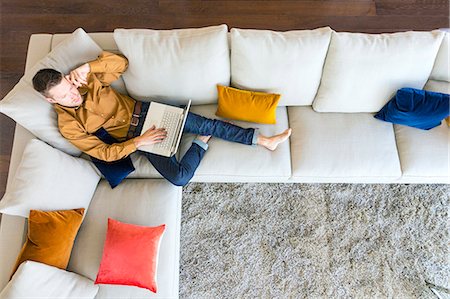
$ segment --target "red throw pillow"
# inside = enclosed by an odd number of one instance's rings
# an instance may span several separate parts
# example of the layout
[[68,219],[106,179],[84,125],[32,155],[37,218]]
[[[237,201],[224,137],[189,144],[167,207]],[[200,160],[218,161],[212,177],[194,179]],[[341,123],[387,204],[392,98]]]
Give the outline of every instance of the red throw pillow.
[[155,293],[157,292],[157,286],[156,279],[158,260],[158,255],[161,238],[165,229],[165,224],[155,227],[148,227],[129,224],[124,223],[108,218],[108,228],[100,268],[96,279],[95,284],[106,284],[129,285],[145,288]]

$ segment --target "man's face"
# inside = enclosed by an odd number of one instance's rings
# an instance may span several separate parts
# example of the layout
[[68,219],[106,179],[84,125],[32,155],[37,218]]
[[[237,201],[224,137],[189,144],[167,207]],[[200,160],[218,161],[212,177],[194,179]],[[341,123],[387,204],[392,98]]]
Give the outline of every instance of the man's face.
[[63,77],[60,84],[53,86],[48,92],[51,97],[46,97],[46,100],[51,103],[56,103],[68,107],[77,107],[83,103],[83,99],[76,86],[74,85],[64,77]]

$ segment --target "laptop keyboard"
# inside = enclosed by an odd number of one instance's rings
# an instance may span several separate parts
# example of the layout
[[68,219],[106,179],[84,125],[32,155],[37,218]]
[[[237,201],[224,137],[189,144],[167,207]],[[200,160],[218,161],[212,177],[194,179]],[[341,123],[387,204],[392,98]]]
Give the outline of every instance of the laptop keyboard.
[[165,128],[167,133],[167,136],[162,142],[155,144],[155,147],[161,149],[166,150],[170,150],[173,143],[173,139],[175,138],[175,131],[177,128],[180,115],[179,113],[175,113],[170,111],[165,111],[162,118],[160,125],[161,128]]

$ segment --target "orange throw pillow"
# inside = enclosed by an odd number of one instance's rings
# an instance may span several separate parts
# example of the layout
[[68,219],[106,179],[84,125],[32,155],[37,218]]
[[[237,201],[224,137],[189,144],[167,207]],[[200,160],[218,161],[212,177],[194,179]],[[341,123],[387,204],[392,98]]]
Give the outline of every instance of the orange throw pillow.
[[71,210],[49,211],[31,210],[28,220],[28,230],[27,239],[20,253],[15,265],[13,275],[22,262],[29,260],[39,262],[62,269],[66,269],[69,261],[74,241],[83,219],[84,208]]
[[217,85],[218,93],[218,107],[216,113],[217,116],[235,120],[267,124],[276,124],[276,111],[277,105],[282,95],[259,92],[240,90],[235,88]]

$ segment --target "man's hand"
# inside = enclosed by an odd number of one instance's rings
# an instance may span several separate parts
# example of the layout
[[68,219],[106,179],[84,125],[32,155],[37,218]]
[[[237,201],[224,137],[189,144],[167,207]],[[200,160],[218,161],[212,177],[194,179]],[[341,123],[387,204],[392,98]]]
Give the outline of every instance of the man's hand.
[[142,146],[149,145],[161,142],[166,138],[167,134],[166,130],[164,128],[160,128],[156,129],[157,128],[153,125],[152,127],[145,132],[140,136],[133,139],[135,145],[137,149],[138,148]]
[[90,66],[87,62],[79,67],[73,70],[67,75],[65,77],[66,79],[77,87],[79,87],[84,84],[87,84],[87,76],[90,71]]

